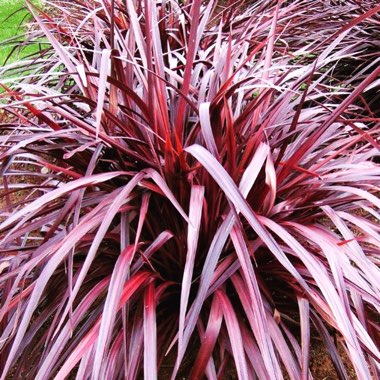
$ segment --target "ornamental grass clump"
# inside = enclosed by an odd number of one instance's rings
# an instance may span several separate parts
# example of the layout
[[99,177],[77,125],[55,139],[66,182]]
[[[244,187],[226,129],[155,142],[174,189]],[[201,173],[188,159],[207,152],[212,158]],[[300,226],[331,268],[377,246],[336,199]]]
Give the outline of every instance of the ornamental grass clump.
[[[51,46],[27,60],[2,68],[0,157],[2,181],[0,250],[0,379],[202,379],[311,379],[310,349],[318,339],[324,345],[336,371],[336,378],[348,379],[352,371],[361,380],[380,378],[380,266],[380,196],[379,136],[380,8],[376,1],[257,1],[245,4],[186,1],[79,0],[58,3],[44,11],[27,2],[39,28],[32,29],[29,41],[45,36]],[[16,71],[18,79],[3,79]]]

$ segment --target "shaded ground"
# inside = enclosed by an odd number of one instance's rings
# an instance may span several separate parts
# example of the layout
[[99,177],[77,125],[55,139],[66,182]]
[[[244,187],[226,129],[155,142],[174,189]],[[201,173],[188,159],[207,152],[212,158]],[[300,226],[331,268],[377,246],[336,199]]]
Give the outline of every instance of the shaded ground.
[[[338,379],[337,375],[334,368],[333,364],[324,346],[321,342],[314,340],[311,350],[310,365],[310,369],[315,380],[334,380]],[[341,348],[340,352],[348,374],[349,378],[353,380],[357,378],[350,362],[345,352]]]

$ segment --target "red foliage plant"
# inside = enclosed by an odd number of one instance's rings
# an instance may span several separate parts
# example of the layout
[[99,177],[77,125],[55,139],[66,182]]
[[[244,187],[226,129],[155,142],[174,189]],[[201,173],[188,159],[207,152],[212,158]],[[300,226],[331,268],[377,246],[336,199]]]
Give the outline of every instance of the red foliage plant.
[[223,6],[199,0],[189,1],[80,0],[59,3],[45,12],[27,2],[36,22],[29,39],[45,36],[50,46],[28,60],[2,68],[2,116],[1,153],[2,195],[0,233],[0,315],[1,379],[145,379],[170,378],[311,379],[310,348],[316,338],[323,342],[340,379],[349,377],[341,356],[345,351],[358,380],[379,379],[380,242],[379,213],[379,136],[380,8],[376,1],[255,1],[245,7],[230,2]]

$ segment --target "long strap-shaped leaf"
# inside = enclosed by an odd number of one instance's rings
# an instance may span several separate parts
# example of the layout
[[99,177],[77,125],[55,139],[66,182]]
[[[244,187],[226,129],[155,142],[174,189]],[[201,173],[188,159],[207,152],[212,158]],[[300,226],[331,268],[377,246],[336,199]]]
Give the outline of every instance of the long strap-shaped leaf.
[[185,318],[188,302],[192,282],[193,270],[196,256],[197,246],[200,229],[204,196],[204,187],[193,185],[190,198],[189,217],[191,223],[188,227],[186,261],[183,275],[181,293],[181,297],[179,321],[178,350],[183,354],[184,347],[183,346],[183,334],[185,322]]

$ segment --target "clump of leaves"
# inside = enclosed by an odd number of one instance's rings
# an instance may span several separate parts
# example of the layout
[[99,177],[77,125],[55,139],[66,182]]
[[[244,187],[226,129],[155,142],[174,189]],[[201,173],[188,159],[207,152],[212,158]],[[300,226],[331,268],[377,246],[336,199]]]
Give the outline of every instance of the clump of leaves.
[[[2,108],[6,114],[1,136],[1,160],[2,188],[0,278],[1,380],[10,376],[16,379],[128,379],[185,378],[304,379],[312,377],[309,367],[312,338],[321,337],[340,379],[349,378],[340,354],[345,350],[358,379],[379,378],[380,238],[379,215],[379,118],[368,94],[379,90],[380,54],[371,37],[379,32],[379,7],[375,2],[257,1],[243,10],[228,2],[218,14],[212,1],[95,1],[60,2],[55,11],[46,13],[27,3],[51,48],[27,63],[28,74],[11,84],[3,82]],[[41,38],[35,29],[32,38]]]

